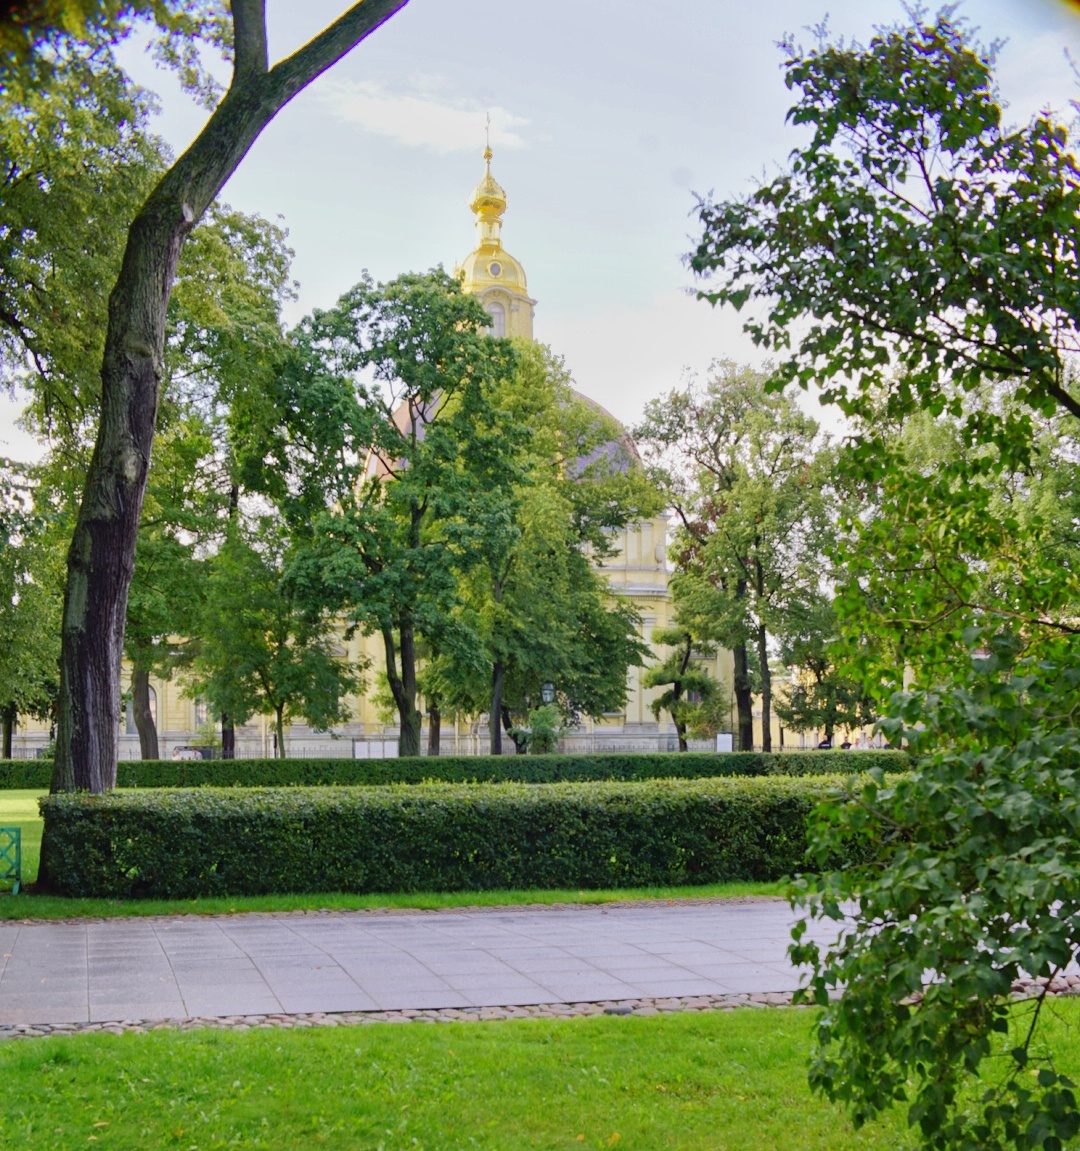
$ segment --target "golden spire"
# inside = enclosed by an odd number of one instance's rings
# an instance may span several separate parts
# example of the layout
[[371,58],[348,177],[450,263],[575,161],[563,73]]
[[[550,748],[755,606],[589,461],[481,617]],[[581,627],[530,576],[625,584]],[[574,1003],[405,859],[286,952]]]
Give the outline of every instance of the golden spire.
[[466,292],[477,296],[491,316],[493,333],[531,340],[534,302],[528,295],[525,272],[520,262],[504,249],[501,242],[502,217],[507,205],[506,194],[491,174],[492,151],[490,137],[490,116],[485,124],[484,174],[469,198],[469,206],[475,216],[476,246],[455,270]]
[[490,116],[488,116],[485,131],[486,140],[483,155],[485,163],[485,173],[473,191],[468,204],[476,217],[475,223],[479,247],[492,249],[501,247],[501,219],[507,204],[505,192],[491,175],[491,161],[493,154],[490,144]]

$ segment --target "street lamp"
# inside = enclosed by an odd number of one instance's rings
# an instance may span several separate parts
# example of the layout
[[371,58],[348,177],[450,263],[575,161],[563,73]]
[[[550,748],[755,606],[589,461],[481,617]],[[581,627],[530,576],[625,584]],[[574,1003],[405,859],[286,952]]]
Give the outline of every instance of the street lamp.
[[549,681],[542,684],[541,693],[542,700],[545,705],[549,705],[553,703],[555,699],[555,689],[554,684]]

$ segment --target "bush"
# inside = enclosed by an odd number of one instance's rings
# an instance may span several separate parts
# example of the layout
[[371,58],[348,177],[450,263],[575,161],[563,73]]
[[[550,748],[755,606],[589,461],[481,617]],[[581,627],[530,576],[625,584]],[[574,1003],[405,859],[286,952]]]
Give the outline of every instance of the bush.
[[62,793],[41,800],[54,889],[73,896],[194,898],[199,896],[332,891],[348,892],[445,891],[511,888],[607,888],[706,883],[730,880],[769,881],[800,870],[804,864],[808,813],[841,777],[814,778],[526,785],[518,783],[365,788],[211,789],[115,792],[106,796]]
[[46,789],[50,788],[53,769],[53,759],[41,759],[28,760],[0,760],[0,790],[21,789]]
[[877,767],[886,771],[904,770],[906,753],[893,751],[814,751],[765,755],[761,753],[601,753],[573,755],[408,757],[384,759],[273,759],[186,761],[123,761],[118,768],[118,787],[279,786],[381,785],[436,780],[446,782],[509,782],[542,783],[775,775],[851,774]]

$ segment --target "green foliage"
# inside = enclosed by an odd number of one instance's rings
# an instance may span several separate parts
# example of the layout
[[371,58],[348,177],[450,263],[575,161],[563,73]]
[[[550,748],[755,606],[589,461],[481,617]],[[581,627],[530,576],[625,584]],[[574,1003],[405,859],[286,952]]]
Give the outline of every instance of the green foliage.
[[[544,348],[491,339],[481,304],[441,270],[378,284],[364,279],[329,312],[316,312],[293,334],[294,354],[276,378],[271,411],[244,411],[241,469],[314,538],[313,550],[293,574],[359,628],[382,635],[389,688],[400,718],[402,755],[419,752],[418,690],[443,712],[493,713],[508,729],[524,718],[545,681],[557,683],[559,708],[568,720],[616,709],[624,704],[626,668],[643,655],[631,606],[613,598],[593,562],[612,553],[612,531],[658,510],[657,494],[634,463],[614,421],[574,395],[564,366]],[[374,375],[373,387],[357,373]]]
[[[868,45],[822,43],[810,51],[785,43],[787,84],[798,96],[788,118],[813,132],[807,143],[792,153],[789,169],[742,200],[700,205],[702,235],[691,264],[709,282],[700,296],[741,309],[749,300],[763,303],[762,315],[744,324],[757,343],[780,353],[779,380],[822,384],[824,400],[838,402],[847,414],[867,414],[882,393],[888,419],[919,409],[962,416],[969,438],[994,440],[1022,456],[1033,413],[1047,414],[1059,406],[1078,416],[1069,361],[1080,347],[1079,183],[1066,129],[1045,114],[1018,128],[1006,128],[991,76],[992,59],[947,7],[931,22],[917,12],[911,25],[881,30]],[[964,394],[994,380],[1012,382],[1021,405],[1007,413],[964,406]],[[792,341],[791,324],[809,320]]]
[[[907,672],[924,691],[897,695],[883,727],[923,752],[913,774],[892,786],[879,779],[853,788],[848,802],[823,809],[814,840],[824,853],[841,842],[884,843],[882,863],[824,876],[804,891],[813,913],[837,919],[854,902],[854,918],[831,953],[798,942],[792,954],[813,964],[812,995],[822,1003],[829,988],[845,988],[823,1016],[811,1081],[864,1120],[903,1100],[926,1148],[1062,1148],[1080,1131],[1076,1097],[1043,1043],[1038,1001],[1010,1035],[1009,984],[1018,971],[1048,974],[1076,955],[1080,865],[1077,853],[1076,697],[1075,454],[1062,419],[1080,416],[1073,360],[1080,345],[1079,185],[1067,131],[1045,114],[1018,128],[1004,127],[991,76],[992,60],[947,7],[932,21],[915,9],[910,25],[878,31],[869,45],[821,43],[811,52],[786,44],[788,82],[798,95],[789,117],[813,132],[782,174],[741,201],[701,205],[702,238],[692,259],[712,303],[764,305],[745,326],[758,343],[783,355],[777,379],[817,385],[862,425],[845,466],[866,502],[848,516],[839,552],[847,573],[838,603],[850,664],[879,699]],[[989,651],[971,663],[972,647],[1001,632]]]
[[487,433],[497,444],[516,443],[503,479],[484,460],[482,440],[466,453],[462,492],[445,532],[462,543],[461,580],[456,620],[482,651],[482,661],[455,651],[441,672],[446,701],[467,714],[497,710],[507,731],[520,726],[548,681],[557,687],[556,704],[567,725],[624,707],[627,669],[647,654],[637,637],[637,617],[631,605],[613,596],[598,564],[613,553],[618,531],[659,511],[658,494],[633,457],[616,422],[577,393],[564,363],[544,346],[516,343],[514,371],[498,381],[491,397],[496,417]]
[[[849,783],[845,801],[821,807],[812,824],[812,841],[818,862],[847,845],[878,845],[876,862],[804,880],[799,900],[814,917],[840,919],[853,914],[835,948],[799,942],[805,922],[797,930],[793,959],[813,965],[808,998],[824,1005],[830,989],[846,987],[843,998],[829,1005],[819,1024],[811,1080],[818,1089],[850,1106],[857,1123],[904,1102],[926,1148],[1062,1148],[1080,1132],[1080,1114],[1072,1082],[1058,1075],[1052,1053],[1038,1036],[1042,998],[1009,1014],[1010,984],[1022,974],[1052,977],[1074,961],[1080,944],[1080,739],[1075,720],[1080,703],[1080,661],[1073,646],[1060,643],[1055,657],[1015,662],[1016,642],[1001,638],[986,641],[975,631],[967,639],[978,651],[965,672],[941,689],[896,695],[884,729],[908,741],[916,758],[911,774],[889,781],[880,774]],[[982,1091],[971,1091],[966,1081],[977,1074]]]
[[222,91],[200,60],[199,49],[203,43],[227,53],[231,39],[231,26],[221,0],[8,0],[0,14],[0,82],[17,90],[45,83],[76,53],[83,52],[100,64],[114,65],[113,47],[141,25],[149,26],[156,61],[174,70],[184,90],[197,97],[206,108],[212,109]]
[[700,643],[719,642],[734,652],[733,690],[739,715],[739,744],[748,751],[753,745],[752,690],[755,685],[761,694],[763,747],[771,749],[771,697],[770,640],[788,632],[793,612],[806,597],[816,593],[823,573],[822,544],[829,533],[831,453],[818,443],[818,425],[801,412],[790,397],[772,393],[770,374],[718,361],[703,386],[695,382],[647,404],[645,420],[636,433],[674,505],[680,524],[672,548],[677,570],[672,582],[678,625]]
[[530,785],[513,783],[349,789],[123,791],[104,796],[66,793],[43,798],[44,836],[58,893],[103,897],[171,897],[301,891],[392,891],[551,887],[614,887],[716,882],[725,879],[775,879],[803,868],[808,814],[830,787],[830,777],[806,780],[774,779]]
[[836,664],[841,652],[839,620],[832,600],[823,594],[811,594],[795,605],[789,613],[780,653],[783,664],[794,673],[794,678],[776,701],[776,713],[787,729],[794,731],[823,730],[830,741],[836,728],[859,728],[875,722],[876,712],[861,682]]
[[190,690],[205,696],[215,713],[225,713],[236,723],[242,723],[255,713],[275,716],[279,755],[285,755],[283,727],[286,720],[303,717],[315,730],[328,730],[331,725],[348,717],[344,697],[358,687],[358,673],[333,652],[335,627],[319,604],[304,600],[304,585],[285,578],[291,548],[282,524],[273,517],[263,517],[251,526],[231,520],[224,543],[212,561],[199,633],[202,638],[190,674]]
[[[667,778],[686,779],[771,775],[808,776],[863,773],[873,769],[894,773],[907,769],[906,753],[895,751],[816,751],[763,753],[623,753],[416,757],[385,759],[258,759],[170,761],[125,761],[118,764],[117,786],[138,788],[375,785],[436,781],[463,783],[479,781],[537,783],[596,781],[626,781]],[[0,761],[0,789],[48,788],[52,765],[36,760]]]
[[[964,445],[959,421],[922,413],[906,420],[900,432],[881,445],[872,458],[876,476],[860,481],[861,499],[849,515],[836,552],[839,563],[837,606],[846,636],[842,655],[882,703],[901,685],[905,667],[922,685],[938,682],[966,664],[965,630],[973,626],[1022,631],[1031,645],[1072,628],[1080,596],[1074,560],[1080,476],[1076,463],[1076,437],[1070,417],[1034,421],[1025,468],[1009,467],[994,447]],[[978,400],[1000,410],[1011,402],[1008,394],[984,391]]]
[[[307,562],[297,565],[296,579],[366,632],[383,636],[388,684],[398,711],[402,754],[418,754],[421,718],[417,703],[418,644],[422,637],[436,652],[452,625],[450,617],[456,590],[454,545],[437,529],[456,499],[465,451],[494,420],[489,396],[494,380],[513,363],[509,343],[485,336],[489,319],[479,301],[465,294],[457,280],[439,269],[426,274],[405,274],[383,285],[365,278],[341,298],[333,310],[315,312],[295,333],[296,365],[285,375],[272,422],[260,435],[288,460],[289,470],[272,479],[271,491],[297,523],[308,518],[315,545]],[[248,458],[261,467],[267,456],[257,437]],[[364,372],[375,378],[372,386],[360,380]]]
[[[564,732],[558,707],[553,704],[547,704],[530,710],[527,717],[527,727],[521,730],[520,734],[528,753],[532,755],[548,755],[557,751],[558,743]],[[515,738],[519,738],[516,731]]]
[[58,59],[58,64],[26,87],[0,84],[0,308],[0,381],[9,386],[17,378],[35,395],[30,417],[38,427],[61,439],[81,438],[96,419],[108,295],[119,271],[127,224],[163,171],[166,146],[147,131],[151,98],[132,84],[109,56],[73,47]]
[[671,685],[650,703],[654,715],[658,720],[662,711],[667,711],[671,716],[678,735],[680,753],[688,752],[687,729],[699,727],[708,705],[718,694],[718,683],[695,662],[695,653],[700,659],[715,653],[708,650],[696,653],[693,634],[683,628],[655,629],[652,637],[654,644],[671,645],[673,649],[665,659],[647,669],[641,684],[646,689],[660,686]]
[[36,470],[0,459],[0,720],[8,734],[20,714],[48,720],[53,713],[57,690],[64,569],[63,552],[66,540],[41,498]]

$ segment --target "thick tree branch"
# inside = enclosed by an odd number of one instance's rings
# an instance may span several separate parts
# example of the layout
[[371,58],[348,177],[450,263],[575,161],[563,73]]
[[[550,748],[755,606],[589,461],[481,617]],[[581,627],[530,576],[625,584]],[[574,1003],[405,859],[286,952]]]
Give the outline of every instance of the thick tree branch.
[[235,87],[267,72],[269,66],[265,14],[265,0],[232,0],[234,67],[232,86]]
[[291,56],[278,63],[269,74],[285,94],[282,105],[374,31],[406,4],[409,0],[361,0],[318,36]]

